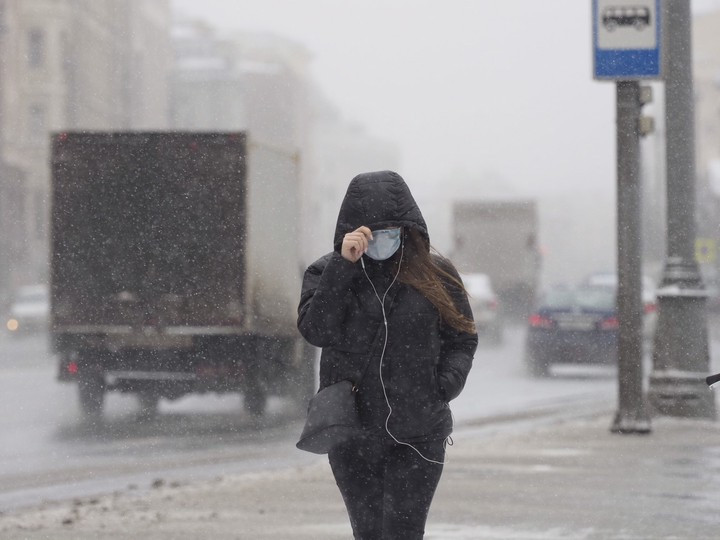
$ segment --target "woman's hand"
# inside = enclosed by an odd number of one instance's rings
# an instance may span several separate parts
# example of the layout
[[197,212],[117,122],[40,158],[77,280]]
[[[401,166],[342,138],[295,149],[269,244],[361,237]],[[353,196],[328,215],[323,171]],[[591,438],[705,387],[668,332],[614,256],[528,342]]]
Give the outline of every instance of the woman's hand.
[[346,234],[343,239],[341,250],[342,257],[353,263],[357,262],[367,250],[368,246],[368,241],[372,239],[372,233],[370,229],[364,225],[355,230]]

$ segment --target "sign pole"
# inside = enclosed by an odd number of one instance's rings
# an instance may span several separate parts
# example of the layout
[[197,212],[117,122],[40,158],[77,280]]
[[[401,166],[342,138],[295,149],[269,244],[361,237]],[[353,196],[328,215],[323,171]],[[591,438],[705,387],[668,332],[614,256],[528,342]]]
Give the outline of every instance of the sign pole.
[[652,430],[643,397],[642,336],[643,312],[641,293],[642,288],[641,237],[641,197],[639,127],[641,106],[639,81],[618,81],[616,85],[617,167],[617,271],[618,278],[617,307],[619,323],[618,362],[618,409],[611,428],[612,433],[648,433]]
[[643,313],[642,296],[641,206],[640,156],[639,136],[648,132],[641,124],[641,108],[646,100],[641,97],[640,79],[656,79],[661,77],[660,0],[593,0],[593,20],[594,74],[596,79],[616,81],[617,199],[617,309],[619,324],[618,347],[618,408],[610,432],[623,434],[651,432],[651,425],[643,391],[643,346],[642,339]]

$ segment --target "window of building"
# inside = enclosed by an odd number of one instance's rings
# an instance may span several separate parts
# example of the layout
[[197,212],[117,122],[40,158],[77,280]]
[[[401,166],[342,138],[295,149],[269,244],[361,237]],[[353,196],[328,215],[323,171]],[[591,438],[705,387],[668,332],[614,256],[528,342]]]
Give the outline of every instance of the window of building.
[[45,37],[43,31],[40,29],[35,28],[29,30],[28,37],[28,63],[30,67],[35,68],[42,66],[44,62],[45,48]]
[[6,29],[5,22],[5,11],[6,13],[5,4],[5,0],[0,0],[0,34],[4,33]]
[[30,143],[34,145],[39,145],[46,141],[45,140],[47,135],[45,116],[45,108],[39,104],[34,104],[29,108],[28,127],[28,138]]
[[47,221],[48,223],[47,214],[47,206],[45,196],[40,192],[35,192],[33,195],[33,207],[35,219],[34,228],[35,238],[38,240],[42,240],[46,237]]

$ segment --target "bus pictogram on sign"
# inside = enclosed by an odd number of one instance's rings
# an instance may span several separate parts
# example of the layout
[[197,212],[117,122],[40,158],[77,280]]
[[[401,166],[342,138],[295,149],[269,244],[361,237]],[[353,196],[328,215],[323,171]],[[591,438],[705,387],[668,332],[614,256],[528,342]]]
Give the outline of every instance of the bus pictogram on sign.
[[611,32],[620,27],[633,27],[640,32],[651,23],[651,16],[649,8],[645,6],[639,6],[610,6],[604,9],[602,15],[602,22],[605,29]]

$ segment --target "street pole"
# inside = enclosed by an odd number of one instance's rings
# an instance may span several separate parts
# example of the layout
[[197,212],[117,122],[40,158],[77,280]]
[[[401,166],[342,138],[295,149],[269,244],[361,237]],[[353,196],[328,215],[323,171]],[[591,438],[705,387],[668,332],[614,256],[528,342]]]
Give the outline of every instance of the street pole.
[[643,396],[642,342],[642,322],[643,313],[641,293],[642,286],[641,247],[641,198],[639,122],[642,104],[639,81],[617,81],[616,86],[617,167],[617,262],[618,278],[617,305],[619,325],[618,360],[618,409],[611,428],[612,433],[649,433],[651,428]]
[[694,255],[696,204],[694,134],[694,104],[692,70],[691,15],[689,0],[664,0],[664,7],[666,123],[667,213],[667,256],[658,295],[659,312],[654,344],[653,367],[649,380],[648,399],[655,412],[662,415],[682,417],[702,417],[715,419],[716,413],[714,397],[705,384],[704,379],[709,369],[709,359],[705,293],[702,280]]

